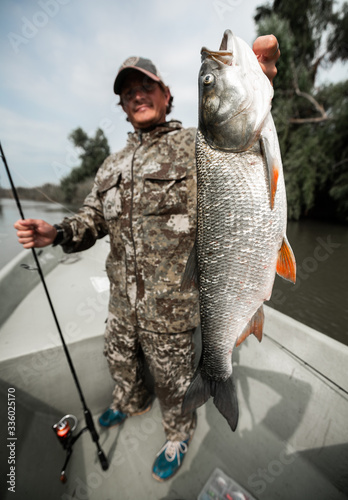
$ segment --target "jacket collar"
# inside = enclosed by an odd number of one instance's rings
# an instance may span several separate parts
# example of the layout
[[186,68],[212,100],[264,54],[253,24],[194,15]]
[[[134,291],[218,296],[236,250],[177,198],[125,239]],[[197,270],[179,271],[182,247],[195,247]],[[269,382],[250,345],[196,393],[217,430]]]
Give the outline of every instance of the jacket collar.
[[180,130],[183,128],[181,122],[177,120],[170,120],[170,121],[158,124],[154,126],[147,129],[138,130],[133,132],[128,132],[128,143],[132,143],[131,144],[145,141],[152,140],[157,137],[176,130]]

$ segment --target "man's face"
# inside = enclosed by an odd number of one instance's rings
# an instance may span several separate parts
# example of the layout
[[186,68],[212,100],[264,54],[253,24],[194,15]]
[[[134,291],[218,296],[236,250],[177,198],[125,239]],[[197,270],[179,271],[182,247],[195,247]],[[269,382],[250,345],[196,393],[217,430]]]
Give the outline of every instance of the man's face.
[[159,84],[140,72],[135,70],[126,77],[122,86],[121,93],[122,106],[127,115],[129,120],[135,129],[144,129],[165,121],[166,114],[166,110],[170,97],[170,92],[161,88]]

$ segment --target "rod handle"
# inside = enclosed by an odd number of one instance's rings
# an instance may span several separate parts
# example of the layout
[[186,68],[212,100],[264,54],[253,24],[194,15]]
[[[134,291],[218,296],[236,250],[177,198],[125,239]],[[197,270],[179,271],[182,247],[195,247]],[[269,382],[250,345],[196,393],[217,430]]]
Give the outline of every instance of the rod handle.
[[108,461],[104,453],[100,448],[98,451],[98,455],[101,466],[104,471],[109,469],[108,468],[109,466]]

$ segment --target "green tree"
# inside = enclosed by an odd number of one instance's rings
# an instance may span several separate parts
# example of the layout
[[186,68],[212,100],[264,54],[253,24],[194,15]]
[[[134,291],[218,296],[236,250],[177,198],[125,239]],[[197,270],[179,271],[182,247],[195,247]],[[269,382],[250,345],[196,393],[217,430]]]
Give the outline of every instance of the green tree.
[[330,34],[328,40],[328,50],[330,54],[330,61],[333,62],[339,59],[344,60],[348,60],[348,5],[346,2],[342,8],[340,12],[333,14],[332,18],[334,27],[333,31]]
[[338,218],[342,220],[348,220],[348,204],[347,200],[348,186],[348,140],[347,136],[348,109],[347,82],[316,87],[317,72],[320,66],[328,67],[334,61],[347,59],[347,29],[348,3],[344,4],[339,12],[333,13],[333,0],[274,0],[273,5],[257,7],[255,18],[259,35],[273,33],[278,39],[281,50],[281,57],[278,64],[278,74],[274,82],[275,92],[273,103],[273,115],[277,127],[283,159],[288,199],[289,218],[297,219],[307,215]]
[[[91,181],[94,177],[98,169],[106,158],[111,153],[107,139],[102,130],[98,128],[94,137],[89,137],[82,128],[77,128],[70,133],[69,138],[72,142],[80,151],[79,157],[81,161],[80,165],[72,170],[69,175],[62,179],[60,185],[64,193],[65,200],[69,202],[73,202],[79,187],[86,181]],[[87,182],[88,186],[91,182]]]
[[329,172],[328,170],[329,180],[327,188],[329,200],[333,200],[336,209],[336,213],[340,220],[348,220],[348,80],[335,85],[331,84],[324,87],[318,91],[318,97],[323,103],[331,119],[322,130],[321,137],[321,144],[330,159]]

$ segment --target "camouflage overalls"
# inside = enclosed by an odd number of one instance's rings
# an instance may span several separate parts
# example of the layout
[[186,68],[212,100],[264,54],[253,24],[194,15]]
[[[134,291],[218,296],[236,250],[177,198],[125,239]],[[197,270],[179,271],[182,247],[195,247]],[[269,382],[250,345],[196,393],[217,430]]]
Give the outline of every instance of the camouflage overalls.
[[186,262],[194,241],[196,221],[196,177],[194,147],[196,129],[183,129],[179,121],[170,121],[149,132],[135,132],[130,134],[125,148],[107,158],[97,173],[94,186],[77,215],[62,222],[65,238],[61,246],[68,253],[89,248],[97,239],[109,234],[111,249],[105,265],[110,282],[110,300],[104,350],[112,376],[116,382],[112,407],[132,415],[142,408],[149,396],[143,383],[141,358],[138,353],[141,347],[154,378],[155,390],[162,409],[163,423],[167,438],[173,441],[187,439],[192,428],[192,415],[182,417],[181,412],[182,399],[193,374],[193,355],[192,333],[199,322],[198,305],[198,291],[180,292],[180,285]]

